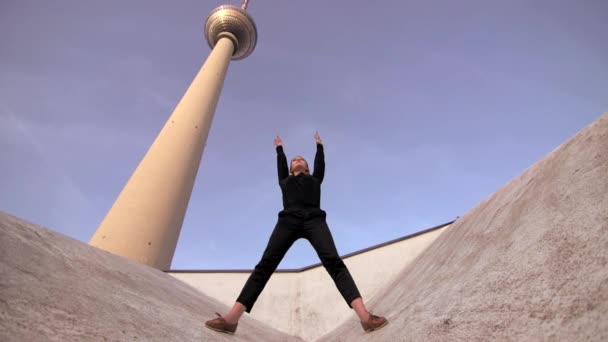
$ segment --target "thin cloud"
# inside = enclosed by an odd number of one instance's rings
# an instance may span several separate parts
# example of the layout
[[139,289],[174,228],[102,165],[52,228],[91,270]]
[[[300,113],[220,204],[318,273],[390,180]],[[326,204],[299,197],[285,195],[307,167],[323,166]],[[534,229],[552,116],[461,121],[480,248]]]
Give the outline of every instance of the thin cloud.
[[0,109],[1,119],[4,124],[3,129],[10,133],[10,138],[18,143],[23,142],[33,150],[37,156],[52,173],[60,177],[61,190],[67,194],[61,197],[75,204],[83,205],[88,209],[92,209],[93,205],[91,201],[72,179],[64,169],[50,158],[50,154],[44,143],[38,140],[33,131],[35,130],[27,121],[20,119],[18,115],[5,104],[1,104]]
[[147,103],[147,99],[153,100],[156,104],[160,105],[167,113],[167,118],[175,108],[177,104],[169,100],[168,98],[157,91],[149,87],[142,87],[140,96],[142,101]]

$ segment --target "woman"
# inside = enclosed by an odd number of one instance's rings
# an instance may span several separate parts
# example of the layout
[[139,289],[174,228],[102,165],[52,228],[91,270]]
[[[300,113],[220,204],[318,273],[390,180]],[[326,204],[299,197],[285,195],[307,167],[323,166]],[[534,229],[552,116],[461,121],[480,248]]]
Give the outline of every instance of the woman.
[[222,332],[233,334],[237,330],[238,321],[244,312],[250,312],[260,293],[286,253],[295,241],[300,238],[305,238],[311,243],[348,306],[356,311],[365,332],[377,330],[388,323],[387,319],[369,313],[365,306],[349,271],[339,256],[326,221],[326,213],[320,207],[320,191],[325,169],[323,144],[317,131],[315,135],[317,149],[315,157],[313,174],[311,176],[306,160],[300,156],[293,158],[288,169],[281,138],[277,136],[274,141],[277,153],[278,178],[283,198],[283,210],[278,213],[279,218],[261,259],[248,279],[230,312],[224,316],[216,313],[219,317],[205,322],[208,328]]

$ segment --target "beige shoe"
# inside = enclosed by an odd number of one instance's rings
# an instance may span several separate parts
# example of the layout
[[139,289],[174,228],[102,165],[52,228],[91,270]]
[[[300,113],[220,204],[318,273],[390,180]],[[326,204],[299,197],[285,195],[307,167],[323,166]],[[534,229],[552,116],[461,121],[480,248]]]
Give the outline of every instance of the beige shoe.
[[379,329],[385,326],[388,322],[385,317],[381,317],[374,315],[370,312],[370,316],[368,320],[366,321],[361,321],[361,324],[365,332],[371,332]]
[[216,315],[219,317],[205,322],[205,326],[210,329],[220,332],[230,334],[234,334],[237,328],[238,324],[239,323],[232,324],[228,323],[220,314],[216,312]]

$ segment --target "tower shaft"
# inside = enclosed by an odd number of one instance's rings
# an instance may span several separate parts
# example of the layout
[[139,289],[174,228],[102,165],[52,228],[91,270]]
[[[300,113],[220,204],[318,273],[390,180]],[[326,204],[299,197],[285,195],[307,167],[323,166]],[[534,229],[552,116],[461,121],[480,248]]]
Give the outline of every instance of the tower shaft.
[[94,246],[131,259],[161,270],[169,270],[172,260],[213,117],[230,61],[236,49],[234,41],[226,36],[222,36],[216,43],[207,59],[149,149],[127,182],[91,239],[89,243]]

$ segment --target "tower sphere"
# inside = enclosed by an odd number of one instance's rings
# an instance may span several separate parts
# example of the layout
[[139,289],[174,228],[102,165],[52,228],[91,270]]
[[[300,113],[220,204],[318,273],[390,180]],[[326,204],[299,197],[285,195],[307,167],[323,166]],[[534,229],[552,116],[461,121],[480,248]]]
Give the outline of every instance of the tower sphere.
[[252,18],[245,10],[240,7],[231,5],[223,5],[214,9],[209,15],[206,20],[205,27],[205,38],[212,49],[221,37],[229,37],[235,44],[235,49],[231,60],[238,60],[246,57],[253,52],[257,41],[257,30],[254,22]]

